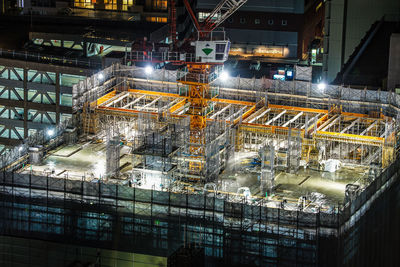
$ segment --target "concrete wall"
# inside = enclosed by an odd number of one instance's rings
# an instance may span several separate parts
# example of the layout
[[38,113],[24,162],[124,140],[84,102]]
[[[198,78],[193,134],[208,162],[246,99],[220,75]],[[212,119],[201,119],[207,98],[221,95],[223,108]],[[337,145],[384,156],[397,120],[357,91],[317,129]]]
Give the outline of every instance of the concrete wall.
[[400,88],[400,34],[392,34],[390,42],[389,62],[388,73],[388,90],[393,90],[396,88]]
[[371,26],[375,21],[380,20],[384,15],[389,22],[400,15],[400,1],[386,0],[377,1],[371,0],[332,0],[327,2],[326,7],[326,21],[324,45],[325,47],[324,51],[329,54],[324,57],[324,72],[325,78],[329,83],[335,78],[341,67],[347,60]]

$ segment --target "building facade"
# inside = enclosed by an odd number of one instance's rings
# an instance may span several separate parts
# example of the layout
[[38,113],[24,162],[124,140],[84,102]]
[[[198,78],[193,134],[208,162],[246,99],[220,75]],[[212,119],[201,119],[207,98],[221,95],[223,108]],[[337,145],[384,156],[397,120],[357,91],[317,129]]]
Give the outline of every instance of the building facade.
[[[250,0],[244,5],[223,24],[229,37],[232,42],[231,54],[248,57],[253,56],[277,58],[308,59],[310,44],[317,38],[321,38],[323,26],[323,12],[324,10],[322,1],[272,1]],[[211,10],[215,7],[215,1],[207,0],[198,0],[196,6],[199,20],[206,18]]]
[[[55,125],[72,117],[72,86],[85,78],[94,71],[89,68],[83,68],[82,62],[75,60],[62,59],[60,65],[48,64],[49,57],[32,54],[25,54],[14,52],[0,51],[0,138],[1,150],[5,149],[9,146],[21,144],[22,140],[42,129],[53,129]],[[31,60],[24,60],[25,56],[30,58]],[[35,61],[32,60],[36,55]]]
[[325,20],[327,24],[324,37],[324,48],[323,75],[326,82],[332,82],[338,73],[349,58],[373,23],[383,18],[387,21],[396,20],[400,14],[400,2],[388,0],[379,1],[353,0],[336,0],[326,2]]

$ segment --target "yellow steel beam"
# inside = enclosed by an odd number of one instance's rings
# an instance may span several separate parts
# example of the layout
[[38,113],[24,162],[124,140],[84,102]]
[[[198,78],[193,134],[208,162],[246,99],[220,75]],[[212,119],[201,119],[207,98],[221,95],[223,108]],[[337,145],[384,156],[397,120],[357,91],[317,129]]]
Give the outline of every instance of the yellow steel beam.
[[255,111],[256,107],[256,105],[253,105],[252,107],[243,114],[241,118],[240,118],[240,117],[235,120],[234,119],[234,124],[237,124],[240,120],[241,119],[242,119],[242,121],[245,119],[251,114]]
[[[130,89],[127,91],[134,93],[146,94],[150,95],[163,96],[170,97],[185,98],[189,98],[191,97],[180,96],[179,94],[167,93],[155,91],[142,90],[134,89]],[[244,101],[235,100],[225,99],[216,98],[209,101],[215,102],[231,104],[242,105],[252,106],[256,104],[254,102]]]
[[307,132],[307,133],[315,127],[315,125],[316,125],[318,129],[319,125],[328,119],[328,114],[326,114],[323,116],[310,126],[308,127]]
[[179,109],[183,106],[185,105],[186,101],[186,99],[184,99],[182,100],[170,108],[169,111],[170,113],[174,113],[175,111]]
[[113,97],[117,96],[116,95],[116,90],[114,90],[110,92],[94,101],[90,103],[91,108],[93,106],[97,106],[102,104]]
[[[278,126],[272,125],[268,125],[249,123],[243,123],[240,125],[240,129],[242,130],[254,132],[263,133],[268,132],[272,133],[281,132],[281,133],[285,132],[289,132],[289,127]],[[305,131],[302,129],[291,128],[293,132],[293,133],[298,132],[304,133],[303,132]]]
[[302,112],[301,111],[305,112],[314,113],[320,113],[327,114],[328,112],[328,110],[319,109],[305,108],[300,107],[286,106],[282,105],[268,104],[268,108],[281,109],[296,111]]
[[[160,114],[156,112],[138,111],[140,110],[125,109],[121,108],[109,107],[100,106],[96,108],[96,112],[97,111],[100,113],[112,115],[116,115],[132,117],[137,117],[139,113],[149,114],[152,115],[157,116]],[[177,118],[183,118],[187,116],[183,115],[171,114],[172,117]]]
[[217,102],[230,104],[243,105],[252,106],[256,104],[254,102],[242,101],[237,100],[223,99],[215,98],[217,99],[213,99],[210,101]]
[[128,89],[129,92],[136,93],[151,95],[158,96],[175,97],[180,98],[179,94],[167,93],[155,91],[142,90],[132,89]]
[[384,138],[380,137],[368,136],[352,134],[342,133],[334,132],[322,131],[318,131],[315,133],[320,134],[336,136],[351,138],[356,138],[365,140],[378,141],[383,142],[384,140]]
[[335,139],[338,141],[357,143],[363,144],[367,144],[376,146],[380,146],[384,145],[385,139],[380,137],[366,136],[351,134],[333,132],[317,131],[313,138],[315,138],[320,139],[318,138],[329,139]]

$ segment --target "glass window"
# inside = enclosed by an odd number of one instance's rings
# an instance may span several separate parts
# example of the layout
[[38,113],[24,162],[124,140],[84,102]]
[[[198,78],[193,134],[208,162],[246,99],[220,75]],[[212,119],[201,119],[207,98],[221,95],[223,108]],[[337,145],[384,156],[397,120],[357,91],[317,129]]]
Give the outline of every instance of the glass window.
[[225,51],[225,44],[216,44],[216,53],[224,53]]
[[260,24],[260,19],[255,19],[255,24]]
[[157,10],[167,10],[168,6],[167,4],[167,0],[153,0],[153,8]]
[[282,20],[282,25],[285,26],[287,25],[287,20]]
[[273,19],[269,19],[268,22],[269,25],[273,25],[274,24],[274,20]]
[[123,0],[122,10],[126,11],[129,10],[129,7],[133,6],[133,0]]
[[200,22],[205,20],[210,14],[209,12],[199,12],[198,15],[198,19]]
[[94,9],[94,5],[96,2],[96,0],[74,0],[74,7],[85,8],[90,9]]
[[240,18],[240,23],[242,24],[246,23],[246,19],[244,18]]
[[165,17],[146,17],[146,21],[152,22],[163,23],[167,23],[167,18]]
[[216,60],[223,60],[223,58],[224,54],[216,54],[215,57]]
[[117,0],[104,0],[105,8],[107,10],[117,10]]

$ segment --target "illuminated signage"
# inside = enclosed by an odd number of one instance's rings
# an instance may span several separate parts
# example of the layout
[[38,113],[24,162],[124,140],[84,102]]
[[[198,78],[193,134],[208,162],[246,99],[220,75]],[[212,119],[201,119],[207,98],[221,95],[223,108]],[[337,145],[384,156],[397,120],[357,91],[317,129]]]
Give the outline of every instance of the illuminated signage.
[[272,57],[283,57],[284,55],[284,48],[282,47],[269,47],[265,46],[263,47],[259,47],[253,50],[254,55],[255,54]]

